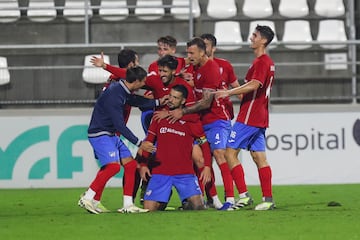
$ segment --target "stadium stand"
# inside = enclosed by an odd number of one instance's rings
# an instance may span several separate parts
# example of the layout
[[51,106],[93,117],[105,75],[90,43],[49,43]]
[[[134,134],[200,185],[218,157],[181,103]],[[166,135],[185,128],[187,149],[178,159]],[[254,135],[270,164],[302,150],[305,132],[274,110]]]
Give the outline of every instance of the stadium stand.
[[271,16],[273,13],[273,8],[270,0],[259,0],[255,1],[251,0],[244,0],[243,6],[242,9],[244,15],[251,18],[266,18],[271,17]]
[[[11,102],[19,100],[32,100],[46,99],[52,101],[72,99],[77,100],[94,100],[94,84],[88,84],[82,77],[84,66],[84,56],[103,51],[109,56],[109,60],[115,62],[119,49],[131,48],[137,51],[144,67],[156,58],[156,41],[159,36],[172,35],[178,39],[177,54],[181,56],[187,55],[185,46],[190,36],[197,36],[207,32],[214,33],[218,40],[217,56],[231,60],[238,76],[241,80],[254,55],[247,45],[255,23],[267,24],[275,28],[276,37],[270,47],[270,53],[277,65],[276,84],[272,93],[274,103],[311,103],[319,101],[338,103],[360,101],[360,85],[358,81],[358,59],[352,59],[351,56],[360,56],[359,44],[355,34],[360,30],[358,25],[360,18],[360,2],[353,0],[306,0],[308,7],[308,15],[280,14],[280,6],[286,0],[234,0],[215,1],[225,6],[228,2],[235,3],[236,11],[233,4],[229,11],[236,15],[220,13],[220,6],[217,13],[218,19],[207,12],[212,0],[200,0],[192,1],[197,7],[193,6],[193,21],[187,21],[188,5],[187,0],[164,0],[157,1],[135,0],[118,1],[112,0],[56,0],[48,9],[56,10],[56,17],[43,22],[33,21],[29,15],[31,9],[36,10],[32,3],[40,0],[8,1],[0,1],[0,45],[1,53],[11,64],[11,84],[0,86],[0,107],[4,101],[11,106]],[[141,2],[152,3],[144,9],[159,8],[162,12],[154,17],[144,14],[142,19],[137,13]],[[329,62],[337,58],[328,54],[340,54],[345,61],[346,68],[329,68]],[[75,10],[78,22],[68,20],[67,10]],[[172,5],[184,6],[179,17],[175,15]],[[234,22],[231,30],[226,30],[225,26],[220,23],[224,22]],[[91,12],[85,19],[85,1]],[[335,25],[329,29],[323,27],[331,22]],[[10,9],[18,14],[13,15],[5,14]],[[34,85],[39,86],[36,90],[32,89]],[[199,8],[199,15],[194,11]],[[79,5],[71,7],[74,2]],[[107,14],[105,9],[112,10]],[[26,93],[21,89],[29,89]],[[124,15],[119,10],[125,10]]]
[[[305,20],[289,20],[285,22],[284,30],[284,34],[282,40],[282,41],[287,42],[311,42],[313,39],[311,34],[310,25],[309,21]],[[290,49],[294,49],[299,50],[310,48],[312,44],[308,44],[290,45],[288,44],[284,46]]]
[[207,15],[212,18],[219,19],[223,19],[235,17],[237,14],[237,7],[235,3],[235,0],[224,0],[220,1],[216,0],[210,0],[208,1],[207,10]]
[[[67,20],[77,22],[85,21],[86,16],[86,13],[89,18],[91,18],[93,14],[92,8],[88,8],[87,13],[86,12],[85,8],[86,6],[86,1],[80,0],[65,0],[65,4],[63,12],[63,15]],[[88,7],[90,7],[92,5],[88,5]]]
[[3,23],[7,23],[17,21],[20,17],[21,15],[18,2],[17,0],[2,0],[4,1],[0,1],[0,22]]
[[316,0],[315,6],[314,9],[316,14],[323,17],[329,17],[327,18],[338,17],[343,16],[345,13],[345,8],[343,0]]
[[54,0],[29,0],[29,7],[27,11],[27,15],[28,17],[31,21],[40,22],[46,22],[51,21],[55,19],[57,15],[57,12],[55,8]]
[[[240,46],[239,43],[242,43],[241,31],[239,22],[235,21],[216,21],[215,24],[214,31],[214,35],[217,39],[217,48],[220,49],[229,51],[231,50],[235,50],[241,48],[241,44]],[[235,44],[232,46],[221,46],[221,44]]]
[[[102,84],[106,82],[110,74],[105,70],[101,68],[95,67],[91,64],[90,60],[92,56],[100,57],[100,55],[98,54],[92,54],[90,55],[86,55],[84,59],[84,68],[82,74],[83,81],[90,84]],[[106,63],[110,63],[109,57],[108,55],[104,55],[104,62]]]
[[103,19],[109,21],[120,21],[126,19],[129,15],[129,9],[127,8],[127,4],[126,0],[102,0],[100,6],[99,12],[99,16]]
[[[190,11],[189,10],[189,0],[173,0],[172,3],[173,6],[183,6],[181,7],[171,7],[170,10],[171,15],[176,19],[184,20],[188,20]],[[201,11],[200,7],[199,2],[198,0],[193,0],[192,3],[192,14],[194,18],[199,18],[201,14]]]
[[298,18],[307,16],[309,13],[309,9],[308,5],[307,0],[280,0],[279,9],[279,11],[280,15],[289,18]]
[[[321,20],[319,23],[319,29],[317,37],[318,42],[319,41],[326,41],[343,42],[347,41],[347,37],[346,35],[344,21],[342,20],[331,19],[329,20]],[[322,44],[321,47],[329,49],[337,49],[346,47],[346,45],[344,44],[333,44],[328,45]]]
[[8,68],[7,70],[8,65],[7,62],[7,58],[5,57],[0,57],[0,85],[4,85],[10,83],[10,74]]
[[135,14],[139,19],[146,20],[155,20],[159,19],[163,17],[165,13],[165,9],[162,7],[157,7],[155,6],[160,6],[163,4],[161,0],[137,0],[136,5]]

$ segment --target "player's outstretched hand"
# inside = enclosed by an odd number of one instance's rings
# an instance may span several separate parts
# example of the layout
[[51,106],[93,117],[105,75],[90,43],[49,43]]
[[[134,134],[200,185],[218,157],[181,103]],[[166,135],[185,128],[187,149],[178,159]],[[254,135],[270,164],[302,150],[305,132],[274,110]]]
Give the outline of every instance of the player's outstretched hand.
[[101,52],[101,56],[100,58],[95,56],[92,56],[91,60],[90,58],[90,61],[94,66],[99,67],[103,67],[104,63],[104,56],[103,52]]

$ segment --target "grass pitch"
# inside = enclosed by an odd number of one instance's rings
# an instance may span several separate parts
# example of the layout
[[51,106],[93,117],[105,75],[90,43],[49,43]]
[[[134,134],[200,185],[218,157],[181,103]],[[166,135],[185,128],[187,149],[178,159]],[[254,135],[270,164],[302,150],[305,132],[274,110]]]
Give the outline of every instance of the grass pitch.
[[[238,211],[226,212],[211,209],[204,211],[169,211],[140,214],[124,214],[116,213],[116,209],[122,207],[122,190],[117,188],[109,188],[105,189],[102,202],[108,208],[115,211],[111,213],[95,215],[88,213],[76,205],[80,195],[85,189],[32,189],[0,190],[1,203],[0,218],[0,238],[5,240],[30,239],[38,240],[69,239],[93,240],[118,239],[217,239],[221,240],[236,239],[252,239],[277,240],[282,239],[297,240],[330,240],[334,239],[349,240],[360,239],[360,184],[350,184],[346,185],[315,185],[293,186],[274,186],[273,190],[277,208],[273,211],[255,211],[251,209],[243,209]],[[255,199],[256,205],[261,199],[261,194],[258,186],[250,186],[249,190]],[[177,208],[180,203],[175,193],[169,205]],[[219,187],[218,191],[221,196],[224,189]]]

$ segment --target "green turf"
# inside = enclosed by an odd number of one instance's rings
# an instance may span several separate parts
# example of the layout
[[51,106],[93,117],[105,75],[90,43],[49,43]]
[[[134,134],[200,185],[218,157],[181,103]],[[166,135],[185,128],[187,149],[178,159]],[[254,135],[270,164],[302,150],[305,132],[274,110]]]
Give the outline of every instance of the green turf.
[[[52,189],[0,190],[1,203],[0,218],[0,239],[28,239],[45,240],[56,239],[81,239],[85,240],[116,239],[222,239],[257,239],[322,240],[338,239],[345,240],[360,239],[360,184],[350,184],[348,185],[317,185],[295,186],[274,186],[273,190],[277,208],[273,211],[255,211],[250,209],[231,212],[226,212],[211,210],[194,212],[186,211],[170,211],[140,214],[120,214],[115,212],[106,214],[98,215],[89,214],[77,206],[77,200],[84,189]],[[107,188],[104,193],[102,202],[105,206],[114,211],[122,206],[122,190],[115,188]],[[257,204],[260,200],[260,191],[258,186],[248,187]],[[179,203],[175,193],[170,206],[178,207]],[[327,206],[330,201],[338,202],[342,206]],[[219,194],[224,190],[219,188]]]

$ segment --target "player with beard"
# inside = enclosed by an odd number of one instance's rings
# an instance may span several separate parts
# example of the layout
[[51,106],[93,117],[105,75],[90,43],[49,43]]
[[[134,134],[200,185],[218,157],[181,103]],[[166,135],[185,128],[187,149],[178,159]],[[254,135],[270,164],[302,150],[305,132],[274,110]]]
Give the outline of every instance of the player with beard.
[[[187,210],[201,210],[205,208],[200,187],[193,168],[192,150],[194,139],[199,139],[200,145],[208,162],[211,158],[209,146],[204,135],[201,125],[193,124],[182,119],[173,123],[165,118],[158,121],[152,121],[145,141],[157,142],[157,147],[155,159],[155,164],[151,173],[146,163],[141,163],[140,174],[145,182],[151,175],[144,199],[144,209],[149,209],[150,211],[163,210],[169,201],[171,195],[172,187],[175,187],[182,201],[186,200],[188,204]],[[187,88],[183,85],[176,85],[171,88],[168,104],[169,110],[180,109],[185,105],[188,92]]]
[[176,109],[169,112],[170,116],[168,117],[175,121],[183,117],[183,115],[193,113],[200,113],[203,127],[210,145],[213,155],[220,169],[225,191],[226,201],[221,208],[215,207],[221,210],[228,210],[234,203],[234,190],[233,181],[230,170],[225,158],[225,152],[227,139],[230,133],[231,125],[229,112],[227,110],[222,99],[215,99],[213,94],[210,93],[221,88],[221,77],[219,67],[217,63],[206,55],[206,46],[204,40],[200,38],[194,38],[187,43],[187,57],[192,65],[194,66],[194,87],[197,102],[193,105],[180,109]]
[[[206,47],[206,54],[209,58],[214,60],[219,66],[221,77],[221,87],[224,89],[234,88],[239,86],[238,78],[237,77],[231,64],[228,60],[221,58],[215,57],[215,53],[216,49],[217,41],[216,37],[212,34],[206,33],[199,36],[204,40]],[[214,183],[212,184],[207,184],[205,188],[207,197],[207,205],[211,207],[213,203],[211,196],[217,195],[216,187]],[[229,97],[224,99],[225,106],[230,115],[230,118],[233,120],[234,114],[233,104]],[[214,172],[212,170],[212,175],[213,177],[212,182],[215,182],[214,176]],[[238,98],[241,100],[241,97]]]
[[[178,63],[177,58],[171,55],[166,55],[157,61],[158,67],[158,75],[148,75],[146,82],[146,86],[152,91],[155,98],[161,98],[169,94],[172,87],[176,85],[181,85],[185,86],[188,92],[185,104],[185,106],[192,106],[195,102],[195,95],[192,87],[182,78],[176,75],[176,71]],[[202,186],[211,180],[211,173],[210,169],[211,167],[211,163],[204,160],[203,154],[198,145],[194,145],[193,152],[193,157],[195,164],[198,169],[198,176]],[[187,120],[191,121],[195,124],[198,124],[201,128],[201,123],[199,117],[195,118],[196,114],[188,117],[187,116]],[[164,111],[157,112],[159,118],[159,114],[164,113],[167,117],[168,111]],[[147,183],[144,183],[144,187],[141,188],[144,192]],[[161,110],[159,107],[157,110]]]

